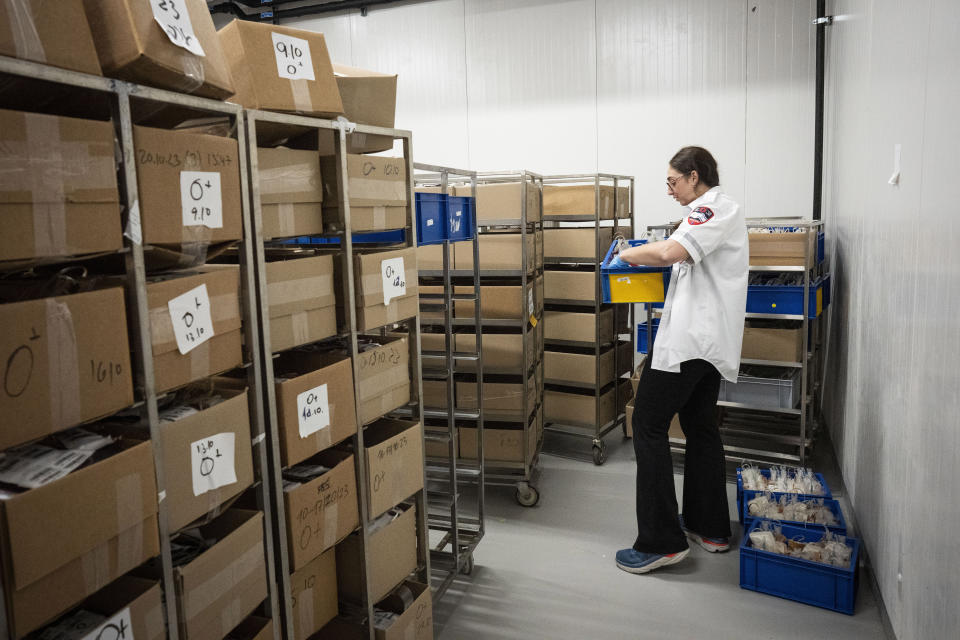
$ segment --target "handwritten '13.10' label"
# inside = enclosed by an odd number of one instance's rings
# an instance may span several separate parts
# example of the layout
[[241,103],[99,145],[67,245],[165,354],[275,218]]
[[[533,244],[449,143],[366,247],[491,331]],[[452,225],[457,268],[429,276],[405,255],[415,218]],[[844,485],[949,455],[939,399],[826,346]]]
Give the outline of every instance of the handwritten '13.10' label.
[[171,319],[179,353],[184,355],[213,337],[214,333],[209,296],[205,283],[168,301],[168,309]]
[[213,490],[237,482],[234,453],[235,447],[235,435],[232,431],[213,435],[191,443],[191,463],[193,492],[196,497]]
[[221,177],[219,172],[181,171],[180,176],[180,189],[183,226],[202,226],[210,228],[223,228]]

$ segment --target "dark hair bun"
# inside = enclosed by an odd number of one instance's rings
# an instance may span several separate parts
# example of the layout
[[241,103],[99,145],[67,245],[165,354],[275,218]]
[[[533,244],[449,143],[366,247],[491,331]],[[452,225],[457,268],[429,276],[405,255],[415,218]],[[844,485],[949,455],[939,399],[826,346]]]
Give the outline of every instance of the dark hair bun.
[[684,175],[689,175],[693,170],[697,171],[700,181],[704,183],[711,188],[719,184],[717,164],[713,156],[704,148],[697,146],[686,146],[679,150],[670,161],[670,166]]

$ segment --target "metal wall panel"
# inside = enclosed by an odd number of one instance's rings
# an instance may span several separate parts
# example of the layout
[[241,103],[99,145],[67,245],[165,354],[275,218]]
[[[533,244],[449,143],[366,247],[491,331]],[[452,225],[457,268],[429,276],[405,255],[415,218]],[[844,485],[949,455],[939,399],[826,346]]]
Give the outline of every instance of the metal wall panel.
[[[960,438],[958,434],[960,334],[957,325],[960,262],[955,249],[960,239],[952,162],[960,135],[960,90],[953,81],[960,31],[960,6],[952,0],[893,1],[847,0],[827,7],[838,19],[829,29],[825,206],[835,276],[825,408],[844,477],[893,627],[900,638],[953,637],[960,626],[960,579],[952,565],[952,533],[960,524],[960,507],[953,490],[960,484]],[[899,183],[891,186],[895,145],[901,145]]]

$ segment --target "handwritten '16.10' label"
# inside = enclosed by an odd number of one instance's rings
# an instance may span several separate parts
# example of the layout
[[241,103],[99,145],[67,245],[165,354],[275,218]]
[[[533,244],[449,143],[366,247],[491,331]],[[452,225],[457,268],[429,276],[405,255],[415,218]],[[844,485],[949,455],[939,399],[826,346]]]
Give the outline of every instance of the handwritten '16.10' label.
[[297,400],[299,434],[301,438],[305,438],[321,430],[330,426],[330,415],[327,384],[324,384],[299,394]]
[[205,283],[168,301],[168,309],[172,323],[179,353],[184,355],[213,337],[214,333],[209,296]]
[[398,257],[381,261],[381,269],[384,305],[388,305],[393,298],[406,296],[406,288],[404,262],[403,257]]
[[171,43],[199,56],[205,56],[205,53],[194,31],[185,0],[149,0],[154,18],[169,39]]
[[235,435],[232,431],[213,435],[191,443],[191,463],[193,492],[196,497],[217,488],[237,482],[234,453],[235,447]]
[[181,171],[180,176],[180,189],[183,226],[202,226],[210,228],[223,228],[221,177],[219,172]]
[[279,77],[294,80],[315,80],[314,72],[309,43],[303,39],[275,32],[271,32],[278,73]]

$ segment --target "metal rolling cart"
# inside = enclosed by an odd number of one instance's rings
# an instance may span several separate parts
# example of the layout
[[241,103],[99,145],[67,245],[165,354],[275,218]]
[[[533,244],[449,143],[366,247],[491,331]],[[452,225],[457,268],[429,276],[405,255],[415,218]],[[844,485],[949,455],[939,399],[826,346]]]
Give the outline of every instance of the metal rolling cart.
[[[354,244],[361,240],[366,247],[401,248],[417,244],[413,194],[412,135],[407,131],[253,110],[247,112],[252,210],[259,229],[261,222],[261,201],[258,176],[258,134],[295,136],[313,132],[334,138],[336,177],[340,195],[338,230],[314,236],[298,237],[265,244],[261,237],[256,247],[258,286],[261,293],[259,312],[263,329],[265,401],[268,410],[270,447],[270,473],[275,482],[272,497],[277,516],[273,523],[278,550],[274,557],[284,612],[284,637],[293,637],[293,628],[290,553],[285,521],[274,365],[276,354],[271,350],[265,246],[272,252],[288,252],[290,257],[332,254],[340,265],[343,319],[338,332],[330,341],[345,345],[352,364],[354,387],[354,407],[359,428],[349,441],[354,458],[360,524],[358,528],[361,545],[361,608],[365,630],[371,640],[375,637],[374,620],[374,602],[370,591],[371,571],[367,556],[370,541],[369,492],[364,440],[365,426],[361,419],[359,335],[371,333],[359,330],[356,309]],[[391,232],[362,234],[350,233],[351,221],[347,159],[347,137],[354,132],[389,137],[402,141],[408,199],[405,228]],[[419,325],[418,316],[410,316],[391,324],[390,329],[403,329],[409,336],[409,357],[412,402],[406,407],[406,415],[422,424]],[[425,490],[421,489],[408,499],[417,511],[417,580],[426,584],[430,574],[426,522],[427,505]],[[379,332],[385,336],[389,328],[380,327]]]
[[[808,240],[800,264],[750,264],[749,271],[752,278],[759,274],[801,274],[802,283],[785,286],[754,284],[748,286],[746,320],[782,321],[799,330],[801,342],[800,352],[804,357],[785,360],[768,360],[741,358],[741,367],[764,367],[783,376],[769,385],[796,398],[795,406],[768,406],[722,399],[718,400],[719,424],[729,462],[746,460],[764,463],[791,463],[804,464],[820,427],[819,400],[822,391],[824,323],[827,315],[822,312],[829,302],[829,267],[823,255],[823,222],[791,217],[747,218],[747,229],[787,230],[791,233],[806,233]],[[674,225],[648,226],[650,232],[669,237]],[[684,454],[685,439],[670,438],[671,450],[677,454]],[[650,316],[646,329],[651,345],[657,331],[653,321],[656,310]],[[788,312],[774,311],[781,308],[789,307]]]
[[[276,541],[267,523],[274,519],[270,497],[272,487],[266,458],[264,409],[262,401],[262,355],[256,347],[260,334],[257,312],[255,275],[253,255],[256,231],[247,204],[248,185],[244,151],[247,144],[243,110],[239,106],[0,56],[0,103],[3,107],[30,111],[37,107],[47,113],[112,121],[118,143],[118,180],[125,232],[122,260],[134,378],[134,399],[141,426],[148,428],[153,447],[157,489],[161,584],[166,602],[164,609],[167,638],[179,639],[182,612],[178,608],[171,550],[170,503],[164,471],[165,452],[162,444],[158,402],[168,394],[157,392],[147,289],[149,267],[141,234],[137,172],[133,126],[142,123],[158,126],[149,120],[158,113],[174,109],[181,118],[217,117],[230,121],[230,136],[238,142],[243,228],[242,239],[236,246],[240,272],[240,312],[244,342],[242,375],[249,388],[250,433],[256,480],[254,486],[257,505],[264,518],[264,545],[267,587],[266,610],[276,613],[280,597],[272,557]],[[67,257],[58,263],[84,264],[85,257]],[[0,625],[0,637],[8,637],[6,623]],[[274,626],[274,637],[280,639],[279,627]],[[221,507],[212,505],[209,515]]]
[[[469,351],[460,346],[455,333],[454,320],[456,304],[472,303],[475,326],[480,326],[481,306],[479,271],[479,243],[474,212],[476,172],[425,164],[415,163],[417,199],[435,198],[440,209],[446,208],[446,220],[440,222],[446,231],[442,240],[421,238],[421,244],[431,244],[442,253],[442,277],[420,276],[421,327],[429,327],[434,333],[422,334],[424,383],[443,388],[442,401],[430,406],[434,395],[424,392],[425,437],[427,442],[426,466],[428,501],[428,527],[436,536],[431,541],[432,584],[435,601],[442,597],[459,573],[470,574],[473,568],[473,552],[484,536],[483,396],[482,391],[483,360],[482,333],[475,330]],[[472,251],[474,272],[465,285],[455,286],[451,275],[455,249]],[[476,459],[460,459],[459,428],[469,424],[476,436]],[[466,409],[457,408],[457,384],[476,385],[477,408]],[[475,503],[468,504],[464,489],[467,484],[477,485]],[[463,363],[471,363],[474,375],[472,380],[466,380],[462,373]],[[459,182],[458,191],[469,188],[469,196],[453,195],[454,181]],[[419,220],[423,229],[431,218]],[[463,216],[469,229],[461,229]],[[435,342],[427,345],[427,335]],[[426,195],[421,190],[437,191]]]
[[[483,408],[483,427],[488,441],[494,431],[508,436],[520,433],[519,442],[511,439],[517,454],[509,460],[491,459],[488,451],[484,452],[482,481],[478,473],[472,474],[486,486],[515,486],[517,503],[530,508],[538,503],[540,495],[536,485],[542,436],[542,404],[543,390],[542,367],[542,306],[535,292],[542,274],[542,176],[526,170],[477,172],[475,180],[477,241],[474,254],[457,252],[454,267],[449,274],[455,286],[472,285],[481,290],[496,287],[519,288],[518,311],[506,317],[489,317],[487,305],[471,317],[453,318],[453,326],[478,334],[519,337],[520,368],[493,372],[488,361],[484,362],[482,372],[474,371],[463,376],[458,385],[478,381],[481,392],[477,397],[490,395],[482,390],[486,384],[518,384],[522,396],[518,411],[492,410],[488,402]],[[518,198],[519,204],[506,213],[484,195],[484,188],[513,189],[507,199]],[[497,249],[496,242],[519,240],[519,265],[513,253],[500,261],[490,257]],[[421,277],[444,278],[443,269],[421,269]]]
[[[574,354],[587,355],[593,353],[594,372],[588,379],[564,367],[554,367],[553,371],[563,376],[545,378],[546,431],[591,440],[593,463],[601,466],[606,460],[606,446],[602,438],[619,426],[626,432],[625,411],[626,400],[622,401],[621,385],[630,384],[622,375],[632,373],[634,351],[632,325],[632,307],[602,303],[600,263],[614,238],[633,236],[633,207],[634,177],[599,173],[549,176],[544,177],[544,189],[593,188],[592,208],[577,200],[572,209],[568,202],[554,210],[562,213],[544,211],[544,221],[547,231],[562,229],[593,230],[593,251],[559,256],[557,251],[548,251],[545,260],[549,277],[593,275],[593,296],[587,295],[588,287],[568,296],[560,283],[549,287],[544,301],[549,311],[583,313],[590,308],[594,322],[593,336],[577,336],[578,340],[559,339],[554,336],[546,338],[548,352],[544,358],[564,358]],[[562,394],[568,398],[592,397],[594,417],[589,421],[564,420],[551,415],[549,407],[552,394]],[[613,411],[604,416],[605,397],[608,393],[613,395]],[[605,193],[612,187],[610,216],[606,216]],[[610,373],[604,371],[603,356],[613,361]],[[609,311],[612,316],[612,326],[605,326],[604,313]],[[563,456],[561,451],[550,451]],[[613,379],[607,382],[605,375]]]

